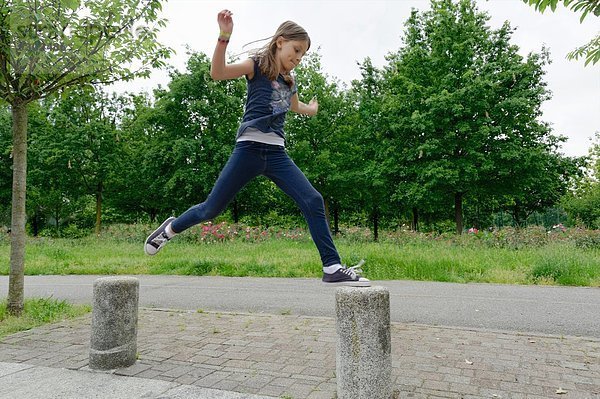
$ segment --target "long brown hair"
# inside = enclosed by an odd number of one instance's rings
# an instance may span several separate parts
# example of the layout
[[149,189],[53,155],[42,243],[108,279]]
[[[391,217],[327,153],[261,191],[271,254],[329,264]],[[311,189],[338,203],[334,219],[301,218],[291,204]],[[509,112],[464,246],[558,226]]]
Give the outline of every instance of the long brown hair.
[[[258,63],[261,72],[271,80],[276,80],[279,73],[279,66],[276,61],[275,56],[277,49],[277,39],[281,36],[284,40],[299,41],[306,41],[308,45],[307,52],[310,47],[311,42],[309,36],[303,28],[297,24],[291,21],[286,21],[280,25],[268,44],[254,52],[252,56]],[[293,78],[289,74],[284,76],[285,81],[291,86],[293,85]]]

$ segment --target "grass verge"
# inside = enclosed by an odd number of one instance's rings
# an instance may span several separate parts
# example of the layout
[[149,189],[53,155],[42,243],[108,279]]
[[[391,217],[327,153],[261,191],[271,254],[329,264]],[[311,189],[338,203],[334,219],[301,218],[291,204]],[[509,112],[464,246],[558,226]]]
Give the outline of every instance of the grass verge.
[[24,331],[41,325],[79,316],[83,315],[91,311],[91,306],[87,305],[73,305],[62,300],[58,300],[51,298],[33,298],[25,300],[23,314],[18,317],[12,316],[8,314],[6,301],[0,302],[0,338],[20,331]]
[[[321,278],[321,263],[314,244],[309,240],[272,239],[256,242],[230,241],[219,243],[195,243],[177,239],[167,245],[158,255],[151,257],[144,255],[140,242],[121,241],[107,238],[61,239],[30,239],[26,255],[26,275],[98,274],[103,275],[137,274],[206,275],[233,276]],[[459,243],[443,240],[415,241],[402,243],[380,242],[358,242],[337,238],[336,244],[345,263],[351,265],[364,258],[367,262],[364,267],[365,276],[373,280],[403,279],[467,283],[534,284],[590,286],[600,287],[600,251],[596,248],[581,248],[570,242],[552,242],[542,245],[514,248],[494,247],[472,243]],[[8,259],[9,245],[0,245],[0,259]],[[0,264],[0,274],[8,274],[8,261]]]

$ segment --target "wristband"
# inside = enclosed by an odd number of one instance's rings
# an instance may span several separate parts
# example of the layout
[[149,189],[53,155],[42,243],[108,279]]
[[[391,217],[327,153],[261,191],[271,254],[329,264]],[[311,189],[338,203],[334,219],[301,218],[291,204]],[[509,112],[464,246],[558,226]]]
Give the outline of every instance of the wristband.
[[230,38],[232,33],[230,32],[226,32],[221,30],[219,36],[225,39],[229,39]]
[[218,42],[227,44],[228,42],[229,44],[229,39],[225,39],[221,37],[219,37],[218,40]]

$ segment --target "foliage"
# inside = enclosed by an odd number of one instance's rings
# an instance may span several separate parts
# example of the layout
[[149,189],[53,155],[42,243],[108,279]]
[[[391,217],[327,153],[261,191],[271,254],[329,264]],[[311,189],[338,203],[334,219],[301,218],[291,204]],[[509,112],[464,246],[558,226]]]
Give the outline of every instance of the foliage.
[[[581,23],[590,13],[597,17],[600,16],[600,0],[523,0],[524,2],[534,6],[535,9],[543,13],[545,9],[549,6],[554,12],[559,2],[562,2],[565,7],[570,7],[571,10],[575,12],[582,12],[580,19]],[[600,34],[599,34],[586,44],[574,50],[567,55],[567,59],[573,59],[577,60],[582,57],[586,57],[585,65],[590,63],[595,64],[600,60]]]
[[73,87],[93,83],[132,79],[139,76],[149,76],[151,68],[161,68],[171,52],[156,41],[157,31],[166,24],[158,15],[161,8],[161,0],[126,0],[117,2],[109,0],[92,0],[84,2],[77,0],[56,1],[44,0],[11,0],[0,3],[0,99],[11,105],[12,127],[13,184],[11,210],[11,272],[9,282],[8,304],[11,314],[18,315],[23,311],[25,248],[28,105],[32,102]]
[[304,57],[303,61],[295,70],[300,99],[307,103],[313,97],[317,98],[319,103],[319,111],[316,116],[311,117],[295,114],[289,117],[286,125],[287,145],[290,155],[298,165],[316,189],[323,195],[326,209],[329,213],[329,218],[333,212],[334,224],[340,209],[340,202],[347,192],[346,186],[349,182],[348,170],[346,166],[344,157],[348,155],[348,148],[347,126],[345,122],[347,115],[343,95],[338,84],[322,71],[321,58],[319,52],[314,52]]
[[363,209],[372,223],[373,229],[373,240],[379,240],[379,224],[383,215],[388,214],[393,208],[393,203],[389,201],[390,197],[390,190],[397,186],[393,183],[388,185],[387,170],[394,157],[392,153],[399,149],[389,146],[386,133],[382,125],[383,111],[381,99],[383,92],[383,77],[380,71],[373,66],[371,60],[367,58],[360,66],[362,78],[360,82],[354,80],[348,100],[356,102],[350,105],[350,116],[347,123],[354,127],[346,135],[348,140],[352,142],[345,160],[345,165],[349,171],[346,175],[346,188],[359,186],[363,189],[354,194],[353,202],[355,207]]
[[203,54],[191,54],[187,64],[187,72],[172,72],[168,89],[157,89],[154,94],[156,98],[154,105],[144,97],[133,98],[133,104],[125,117],[123,134],[125,157],[123,166],[116,177],[117,183],[115,205],[122,206],[128,204],[144,212],[153,220],[159,215],[181,212],[191,204],[199,202],[208,195],[232,149],[238,121],[242,114],[244,85],[241,80],[214,82],[210,77],[210,60]]
[[5,106],[0,106],[0,226],[8,226],[10,223],[10,208],[12,185],[11,187],[12,176],[11,169],[12,157],[11,153],[12,145],[11,146],[12,137],[10,125],[11,119],[10,110]]
[[[170,52],[156,41],[157,31],[165,25],[165,20],[159,18],[158,14],[161,9],[161,2],[157,0],[139,1],[132,0],[117,2],[105,0],[94,0],[88,1],[10,0],[4,1],[0,7],[0,71],[0,97],[11,104],[21,104],[43,97],[60,90],[81,84],[131,79],[137,76],[148,76],[153,68],[162,68]],[[142,62],[134,65],[136,59]]]
[[547,124],[537,120],[542,102],[550,97],[543,79],[547,54],[531,54],[526,61],[518,54],[516,46],[510,44],[512,29],[506,24],[494,32],[487,27],[488,16],[478,11],[473,1],[463,0],[456,3],[448,0],[432,1],[432,10],[424,13],[414,11],[406,24],[405,46],[388,56],[389,64],[385,69],[384,112],[386,119],[384,129],[387,140],[385,148],[396,149],[388,153],[386,167],[395,188],[393,195],[407,204],[416,213],[454,206],[457,234],[463,231],[463,203],[482,198],[485,203],[509,209],[518,225],[531,213],[554,204],[565,190],[565,180],[577,170],[577,160],[562,157],[557,151],[564,137],[553,136]]
[[[122,119],[122,109],[125,99],[115,95],[109,96],[99,91],[84,89],[75,89],[60,98],[48,99],[36,106],[30,107],[30,165],[29,208],[33,210],[31,218],[34,226],[39,223],[38,219],[51,216],[58,232],[59,225],[63,220],[73,219],[74,206],[81,210],[85,206],[89,198],[93,198],[96,232],[100,230],[103,201],[110,177],[118,169],[119,151],[119,142],[118,125]],[[39,230],[34,228],[34,234]]]
[[[583,159],[565,157],[559,153],[564,137],[554,135],[548,124],[540,120],[540,105],[549,98],[543,72],[550,59],[546,51],[523,58],[511,42],[512,28],[507,24],[494,31],[487,26],[488,16],[478,11],[473,2],[438,0],[428,13],[413,12],[406,22],[402,47],[388,55],[388,64],[379,70],[368,58],[360,62],[361,77],[348,88],[323,72],[319,52],[309,53],[295,70],[301,101],[317,96],[321,107],[315,118],[289,114],[286,127],[288,152],[324,198],[332,230],[342,236],[349,234],[347,226],[369,226],[371,239],[388,239],[379,232],[409,224],[413,230],[445,233],[462,223],[461,233],[471,226],[483,231],[492,226],[524,226],[535,223],[597,226],[596,178],[579,176]],[[101,91],[81,88],[31,103],[28,112],[29,157],[28,232],[45,236],[78,237],[103,223],[153,222],[148,228],[166,216],[175,215],[206,198],[230,153],[244,104],[244,79],[214,82],[209,75],[210,59],[202,53],[190,53],[185,72],[172,71],[166,88],[157,88],[152,96],[143,94],[108,95]],[[259,177],[242,190],[215,226],[224,221],[250,226],[276,226],[288,229],[306,226],[295,204],[270,181]],[[11,116],[8,109],[0,106],[0,225],[8,225],[13,149],[11,142]],[[556,206],[560,203],[572,215],[569,223]],[[557,217],[539,219],[550,208]]]
[[535,9],[543,13],[549,5],[551,9],[554,12],[559,2],[562,2],[565,7],[570,7],[572,11],[577,12],[584,11],[580,19],[582,22],[590,12],[596,16],[600,16],[600,2],[597,0],[523,0],[524,2],[534,6]]
[[[209,221],[190,228],[186,233],[178,236],[178,241],[183,241],[188,243],[205,244],[225,243],[226,242],[236,241],[256,243],[272,239],[288,239],[296,241],[305,241],[310,240],[310,235],[306,229],[298,228],[291,228],[251,226],[240,223],[230,223],[223,221],[215,223]],[[146,238],[148,230],[153,227],[146,224],[135,225],[123,224],[114,224],[102,230],[101,238],[134,243],[141,242]]]
[[567,211],[571,214],[577,224],[581,224],[589,228],[600,229],[600,133],[596,133],[595,140],[590,149],[585,172],[581,178],[575,181],[575,187],[562,198],[562,204]]

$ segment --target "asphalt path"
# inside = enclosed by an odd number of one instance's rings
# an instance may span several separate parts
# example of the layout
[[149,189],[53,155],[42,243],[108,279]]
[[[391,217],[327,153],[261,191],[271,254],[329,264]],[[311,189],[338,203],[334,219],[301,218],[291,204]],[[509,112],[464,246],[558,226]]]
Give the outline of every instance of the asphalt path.
[[[515,332],[594,337],[600,338],[600,288],[479,284],[464,284],[395,280],[373,282],[373,285],[388,287],[390,294],[391,321],[396,322],[483,329],[502,330]],[[335,313],[335,288],[324,284],[316,279],[253,278],[163,276],[136,276],[140,282],[140,306],[156,308],[274,314],[296,314],[310,316],[333,317]],[[25,297],[52,297],[76,303],[92,303],[93,283],[99,276],[25,276]],[[0,276],[0,297],[6,297],[8,289],[8,276]]]

